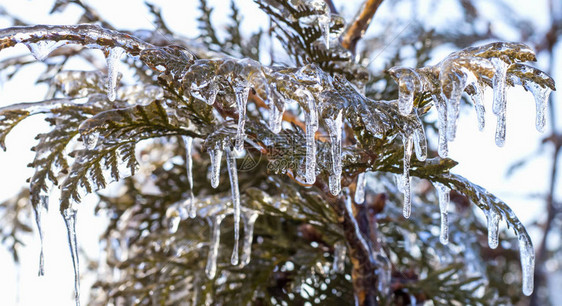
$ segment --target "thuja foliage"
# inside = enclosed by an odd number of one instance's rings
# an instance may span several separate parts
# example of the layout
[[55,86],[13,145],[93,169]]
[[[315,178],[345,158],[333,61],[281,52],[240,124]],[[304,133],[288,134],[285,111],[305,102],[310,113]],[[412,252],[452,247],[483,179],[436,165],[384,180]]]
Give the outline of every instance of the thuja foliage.
[[[438,304],[485,304],[514,302],[533,291],[534,252],[528,233],[506,203],[459,175],[448,173],[457,163],[447,157],[447,143],[455,138],[461,104],[474,104],[481,129],[484,125],[484,87],[493,87],[492,111],[497,116],[496,143],[501,146],[505,139],[506,89],[520,85],[535,95],[537,130],[544,128],[546,100],[555,83],[548,75],[526,63],[536,61],[533,51],[524,44],[499,42],[458,50],[432,66],[425,65],[431,50],[431,34],[419,34],[418,68],[392,67],[401,62],[395,57],[384,72],[370,72],[359,58],[370,58],[369,47],[358,53],[355,46],[381,1],[367,1],[356,20],[346,21],[330,8],[331,0],[256,0],[256,4],[272,19],[268,35],[261,30],[246,37],[240,28],[243,12],[233,0],[227,31],[221,33],[211,21],[212,8],[205,0],[200,0],[200,39],[190,40],[175,34],[167,25],[156,5],[148,4],[159,30],[118,31],[81,1],[57,1],[52,11],[63,11],[67,5],[79,5],[84,11],[83,24],[62,26],[24,25],[0,30],[0,50],[23,44],[47,67],[39,80],[50,88],[45,101],[15,104],[0,109],[0,145],[16,125],[31,116],[42,115],[50,128],[36,136],[29,189],[1,206],[13,226],[4,227],[2,235],[16,254],[20,231],[31,231],[18,213],[27,199],[35,211],[37,226],[42,234],[41,219],[50,203],[58,202],[66,227],[76,275],[76,299],[79,304],[78,240],[74,227],[82,195],[99,192],[98,211],[106,211],[110,219],[100,242],[106,247],[97,264],[99,277],[91,292],[91,304],[228,304],[350,304],[405,304],[428,301]],[[80,57],[93,62],[91,49],[104,51],[108,69],[71,72],[64,67],[70,57]],[[272,63],[263,63],[263,39],[284,47],[269,54]],[[30,64],[28,54],[2,62],[2,69]],[[438,135],[437,151],[427,145],[426,129],[434,129]],[[513,229],[518,242],[498,230],[500,220]],[[118,194],[102,193],[109,181],[122,186]],[[506,285],[504,276],[516,268],[518,277]],[[487,222],[482,224],[473,205],[485,213]],[[54,187],[60,190],[57,201],[48,199]],[[123,65],[132,76],[122,81]],[[44,271],[41,253],[40,275]]]

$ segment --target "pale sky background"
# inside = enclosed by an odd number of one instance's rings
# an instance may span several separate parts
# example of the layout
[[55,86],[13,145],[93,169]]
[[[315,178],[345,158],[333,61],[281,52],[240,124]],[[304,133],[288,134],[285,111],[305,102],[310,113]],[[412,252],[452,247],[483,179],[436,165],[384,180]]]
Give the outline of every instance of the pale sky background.
[[[518,88],[508,90],[507,140],[504,148],[497,148],[494,143],[495,117],[488,110],[485,131],[478,132],[474,110],[466,108],[461,116],[456,141],[450,144],[450,157],[460,162],[454,171],[481,185],[508,203],[525,224],[544,219],[543,199],[529,199],[528,194],[544,194],[548,188],[551,148],[547,147],[525,167],[507,180],[505,176],[506,171],[513,161],[537,152],[540,139],[549,134],[550,126],[548,121],[546,134],[539,134],[535,129],[535,106],[532,94]],[[73,305],[73,273],[64,224],[58,210],[57,191],[51,194],[50,212],[44,223],[46,228],[45,246],[46,276],[37,278],[39,239],[37,235],[24,240],[28,247],[20,249],[21,267],[19,274],[13,264],[10,254],[0,245],[0,294],[3,305],[17,305],[19,285],[19,305]],[[45,125],[42,120],[28,120],[19,125],[7,139],[8,152],[0,152],[0,187],[0,199],[9,198],[18,192],[34,171],[26,166],[33,158],[33,152],[28,150],[34,143],[34,135]],[[118,28],[127,29],[153,29],[152,20],[145,5],[141,1],[125,0],[97,0],[88,2],[99,10],[100,14]],[[72,4],[63,14],[47,15],[54,1],[26,1],[0,0],[0,5],[23,20],[39,24],[74,24],[82,10]],[[43,70],[41,64],[29,66],[12,81],[0,84],[0,106],[18,102],[41,101],[46,89],[30,90],[30,78]],[[179,33],[192,37],[197,33],[196,17],[198,1],[167,0],[161,2],[162,13],[170,28]],[[90,257],[95,257],[98,249],[99,230],[105,223],[104,218],[93,217],[92,209],[95,203],[95,197],[89,196],[84,201],[78,215],[77,231],[80,245]],[[531,19],[542,29],[548,25],[546,1],[530,1],[516,0],[513,6],[518,13]],[[267,26],[268,20],[250,0],[242,0],[237,3],[245,8],[245,18],[243,25],[247,31],[254,31],[261,26]],[[438,27],[458,17],[445,1],[440,1],[444,4],[436,11],[427,8],[418,18]],[[228,1],[209,1],[215,8],[214,16],[218,25],[223,24],[228,10]],[[27,52],[27,47],[19,45],[15,48],[1,51],[0,59]],[[82,278],[81,302],[85,305],[88,300],[88,289],[92,279]],[[499,20],[493,27],[514,41],[518,38]],[[376,16],[392,16],[384,2]],[[435,63],[453,50],[436,51]],[[490,109],[492,94],[487,90],[484,103]],[[535,247],[539,245],[539,233],[531,232]],[[490,0],[476,1],[484,8],[490,7]],[[375,35],[380,29],[374,25],[366,35]],[[538,67],[544,69],[548,63],[539,57]],[[489,9],[484,12],[492,17],[499,13]],[[0,19],[0,27],[8,26],[5,20]],[[345,12],[352,16],[355,12],[355,8]],[[555,80],[559,79],[559,73],[555,72],[552,76]],[[335,0],[336,6],[347,1]],[[435,138],[428,135],[430,141],[435,142]],[[81,260],[82,272],[85,261]],[[350,1],[356,6],[359,1]],[[447,16],[440,19],[434,16]],[[418,4],[423,11],[423,4]]]

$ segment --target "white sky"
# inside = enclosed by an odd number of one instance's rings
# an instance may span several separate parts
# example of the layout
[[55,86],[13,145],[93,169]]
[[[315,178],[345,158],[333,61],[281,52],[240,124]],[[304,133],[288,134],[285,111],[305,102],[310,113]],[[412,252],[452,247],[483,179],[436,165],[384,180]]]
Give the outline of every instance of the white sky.
[[[535,107],[532,95],[521,89],[510,89],[508,93],[507,139],[504,148],[497,148],[494,143],[495,117],[488,110],[484,132],[478,132],[474,111],[465,109],[459,123],[457,138],[450,146],[450,157],[460,162],[454,171],[483,186],[509,204],[526,224],[543,219],[543,200],[529,199],[527,194],[547,192],[551,151],[548,147],[512,178],[505,179],[506,168],[514,161],[537,152],[540,139],[549,133],[550,125],[543,136],[534,129]],[[39,246],[38,236],[25,240],[27,247],[21,250],[21,267],[19,282],[9,254],[0,246],[0,294],[3,298],[2,305],[16,305],[16,289],[20,283],[19,305],[73,305],[73,274],[64,224],[58,212],[57,195],[53,192],[50,212],[46,222],[46,276],[37,278]],[[7,139],[8,151],[0,153],[0,167],[4,174],[0,176],[0,199],[11,197],[22,187],[34,171],[25,165],[34,158],[29,149],[34,143],[33,137],[44,123],[40,120],[22,122]],[[153,29],[150,16],[142,1],[125,0],[96,0],[95,6],[103,16],[118,28],[131,29]],[[29,22],[52,24],[74,24],[81,10],[73,5],[62,15],[47,16],[53,1],[24,1],[0,0],[0,4],[17,16]],[[199,1],[168,0],[161,4],[163,16],[173,30],[188,36],[197,34],[196,9]],[[41,99],[45,91],[29,90],[29,77],[43,70],[40,65],[34,65],[18,75],[15,80],[0,87],[0,107],[15,102],[37,101]],[[104,224],[104,220],[92,217],[93,197],[87,197],[84,202],[78,216],[78,232],[80,244],[88,254],[95,255],[99,233],[95,230]],[[543,28],[547,25],[545,1],[518,1],[514,7],[517,12],[530,18]],[[268,24],[266,17],[255,8],[256,12],[246,10],[245,28],[249,31]],[[216,8],[215,15],[219,25],[228,11],[227,1],[210,1]],[[28,51],[23,45],[0,53],[0,60],[11,54]],[[428,12],[428,16],[441,15],[451,19],[456,16],[450,13],[445,3],[441,12]],[[82,294],[82,303],[86,305],[88,281],[83,279]],[[502,23],[493,24],[494,28],[511,35]],[[383,2],[379,16],[391,15]],[[490,90],[486,95],[486,107],[490,110],[491,94]],[[239,1],[240,6],[247,5],[254,7],[251,0]],[[535,247],[540,242],[536,233],[531,233]],[[490,7],[489,1],[484,0],[477,2],[484,8]],[[485,13],[492,17],[498,13],[486,8]],[[4,20],[0,20],[0,27],[9,26]],[[352,15],[356,9],[349,9],[345,14]],[[538,66],[544,68],[547,63],[539,62]],[[344,1],[335,0],[336,6]],[[369,33],[377,32],[376,26]],[[426,18],[430,20],[443,20],[436,18]],[[555,71],[554,79],[559,79]]]

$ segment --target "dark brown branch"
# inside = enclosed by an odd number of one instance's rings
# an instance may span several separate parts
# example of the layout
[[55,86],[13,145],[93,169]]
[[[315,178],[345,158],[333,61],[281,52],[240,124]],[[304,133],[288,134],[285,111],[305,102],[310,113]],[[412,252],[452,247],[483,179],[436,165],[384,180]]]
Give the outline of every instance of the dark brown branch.
[[355,54],[355,50],[357,42],[362,38],[371,22],[374,15],[378,9],[383,0],[366,0],[355,19],[346,30],[342,36],[342,43],[343,47]]

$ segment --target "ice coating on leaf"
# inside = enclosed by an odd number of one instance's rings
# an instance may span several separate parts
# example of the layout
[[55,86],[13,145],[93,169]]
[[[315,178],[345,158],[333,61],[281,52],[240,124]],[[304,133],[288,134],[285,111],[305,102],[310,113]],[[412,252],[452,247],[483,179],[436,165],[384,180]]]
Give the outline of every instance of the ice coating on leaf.
[[110,101],[114,101],[116,97],[116,90],[119,72],[119,68],[120,60],[121,56],[125,53],[124,48],[117,47],[110,49],[107,59],[108,74],[107,81],[107,96]]
[[38,275],[43,277],[44,273],[44,235],[43,218],[46,214],[48,210],[49,196],[47,195],[40,195],[40,200],[38,204],[34,208],[36,222],[40,239],[40,253],[39,264]]
[[226,215],[220,214],[215,214],[211,219],[210,225],[211,229],[211,240],[209,244],[209,251],[205,271],[206,275],[209,279],[213,279],[216,275],[217,263],[218,251],[220,243],[220,226],[222,222]]
[[495,73],[492,80],[493,86],[493,100],[492,109],[493,113],[497,116],[497,123],[495,140],[497,146],[503,146],[505,142],[506,124],[506,73],[508,66],[508,64],[502,60],[497,58],[492,58],[491,61],[495,68]]
[[409,173],[412,153],[413,139],[411,136],[403,140],[404,146],[404,154],[403,167],[402,184],[404,192],[403,214],[405,218],[409,218],[411,213],[411,178]]
[[354,196],[354,200],[356,204],[363,204],[365,200],[365,196],[366,178],[366,174],[367,173],[363,172],[358,174],[357,179],[356,188]]
[[210,157],[211,165],[211,185],[213,188],[217,188],[219,184],[220,178],[220,169],[223,152],[221,147],[219,143],[217,143],[214,148],[210,148],[208,149],[208,153]]
[[251,210],[243,210],[242,214],[244,222],[244,234],[243,239],[242,252],[240,260],[240,266],[244,267],[250,262],[253,238],[254,226],[257,219],[259,215],[257,211]]
[[318,128],[318,114],[316,104],[314,98],[310,92],[300,87],[296,92],[297,95],[303,97],[306,101],[306,105],[308,106],[308,110],[305,115],[306,132],[305,133],[306,144],[305,169],[305,182],[308,184],[313,184],[316,180],[316,147],[315,134]]
[[441,220],[441,225],[440,242],[445,245],[448,244],[449,238],[448,209],[450,201],[450,189],[446,186],[440,183],[436,182],[434,185],[437,191]]
[[203,101],[209,105],[213,105],[219,90],[219,88],[216,82],[216,72],[215,74],[216,67],[214,62],[207,60],[201,60],[190,66],[183,79],[182,83],[186,86],[185,90],[189,91],[192,96]]
[[245,135],[244,127],[245,129],[246,111],[247,101],[248,99],[250,87],[242,86],[237,86],[234,88],[238,110],[238,120],[237,131],[235,139],[235,150],[234,150],[237,155],[242,153],[244,149]]
[[324,121],[328,129],[329,134],[331,143],[330,142],[330,147],[332,162],[332,173],[330,177],[329,183],[330,191],[333,195],[338,195],[341,190],[342,159],[342,141],[343,115],[341,109],[335,119],[327,118]]
[[187,178],[189,186],[189,196],[186,202],[185,208],[190,218],[195,218],[196,216],[195,198],[193,192],[193,165],[192,154],[193,138],[189,136],[184,136],[183,139],[185,143],[186,147],[186,166]]
[[398,102],[399,110],[402,115],[407,115],[411,113],[413,108],[414,102],[414,93],[420,91],[422,87],[421,79],[417,72],[414,69],[397,67],[394,67],[388,70],[393,78],[397,81],[399,89],[399,95]]
[[493,209],[489,209],[486,214],[487,220],[488,240],[488,244],[491,249],[496,249],[499,243],[499,227],[500,215],[496,213]]
[[519,243],[520,258],[522,269],[522,290],[525,295],[530,296],[534,289],[534,277],[535,259],[535,255],[533,247],[531,242],[528,238],[528,236],[523,235],[519,235],[518,239]]
[[339,241],[334,244],[334,258],[332,266],[332,272],[335,273],[343,273],[345,270],[345,263],[347,248],[344,241]]
[[239,247],[240,225],[240,195],[238,183],[238,178],[236,160],[229,147],[226,147],[225,149],[228,171],[230,180],[232,200],[234,212],[234,247],[232,255],[231,260],[232,265],[237,265],[239,258]]
[[69,247],[71,255],[74,270],[74,274],[75,282],[74,280],[75,298],[76,306],[80,306],[80,279],[79,266],[78,249],[76,235],[76,211],[72,208],[68,208],[61,212],[65,222],[67,231]]
[[58,41],[42,40],[34,43],[32,42],[28,42],[24,43],[28,48],[33,56],[40,61],[44,61],[48,56],[52,52],[59,47],[68,43],[64,41]]

